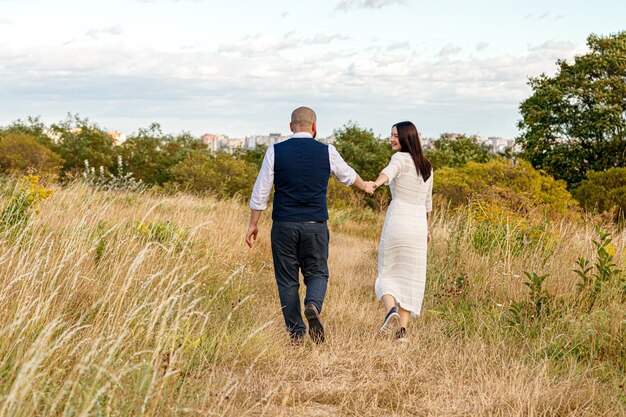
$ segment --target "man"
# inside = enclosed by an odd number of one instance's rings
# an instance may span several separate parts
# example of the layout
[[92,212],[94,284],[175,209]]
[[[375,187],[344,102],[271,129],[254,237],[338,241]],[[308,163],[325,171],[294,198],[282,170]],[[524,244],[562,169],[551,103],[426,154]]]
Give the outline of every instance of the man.
[[315,140],[317,129],[315,111],[306,107],[300,107],[292,112],[290,126],[293,136],[284,142],[269,147],[266,153],[252,193],[250,204],[251,211],[249,228],[246,235],[246,242],[250,248],[258,235],[258,222],[262,211],[266,209],[272,185],[274,189],[271,240],[274,268],[284,320],[293,344],[301,345],[306,332],[306,327],[302,319],[299,291],[299,269],[302,273],[306,289],[304,313],[309,325],[309,335],[316,344],[325,341],[324,329],[320,318],[328,280],[328,255],[329,233],[327,225],[328,213],[326,198],[328,182],[331,173],[343,184],[353,186],[371,195],[375,187],[373,182],[365,182],[341,157],[334,146],[323,144]]

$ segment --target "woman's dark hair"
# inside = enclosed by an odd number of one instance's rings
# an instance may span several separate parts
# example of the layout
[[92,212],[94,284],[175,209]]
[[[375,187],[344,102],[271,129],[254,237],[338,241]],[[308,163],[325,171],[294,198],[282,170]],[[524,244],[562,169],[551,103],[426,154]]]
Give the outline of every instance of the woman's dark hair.
[[422,149],[419,135],[415,126],[411,121],[403,121],[392,126],[397,129],[399,142],[401,147],[401,152],[408,152],[411,156],[414,162],[417,171],[425,182],[431,176],[432,165],[424,155]]

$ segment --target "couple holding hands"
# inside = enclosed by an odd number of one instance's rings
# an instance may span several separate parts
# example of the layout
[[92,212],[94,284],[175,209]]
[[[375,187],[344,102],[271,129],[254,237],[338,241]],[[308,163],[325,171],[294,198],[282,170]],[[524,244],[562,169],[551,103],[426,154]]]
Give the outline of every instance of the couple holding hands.
[[300,284],[299,275],[301,270],[306,288],[304,315],[308,322],[308,332],[314,343],[323,343],[325,339],[324,327],[320,318],[329,278],[328,261],[329,231],[327,226],[328,214],[326,198],[328,182],[331,174],[344,184],[371,194],[381,185],[390,185],[392,200],[387,210],[378,253],[378,274],[375,285],[375,296],[385,304],[386,314],[379,330],[392,334],[400,341],[406,341],[409,317],[419,315],[424,295],[426,271],[427,246],[430,240],[429,223],[432,201],[433,169],[423,154],[417,129],[411,122],[401,122],[393,125],[389,139],[394,155],[375,181],[364,181],[342,158],[333,145],[326,145],[315,140],[317,129],[315,111],[301,106],[292,112],[290,127],[293,134],[291,138],[268,148],[252,192],[250,223],[246,236],[247,245],[251,248],[258,233],[258,222],[262,211],[266,209],[272,187],[274,191],[272,218],[271,241],[274,269],[283,316],[293,345],[302,345],[307,329],[302,317],[301,300],[298,292]]

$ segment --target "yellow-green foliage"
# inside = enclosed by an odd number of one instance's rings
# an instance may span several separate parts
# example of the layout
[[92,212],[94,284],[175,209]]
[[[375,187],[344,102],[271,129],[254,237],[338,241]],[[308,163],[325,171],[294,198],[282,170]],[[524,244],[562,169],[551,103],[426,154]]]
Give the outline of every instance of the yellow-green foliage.
[[338,209],[359,208],[364,207],[364,194],[359,191],[340,183],[340,182],[331,176],[328,185],[327,200],[330,207]]
[[172,244],[179,246],[183,244],[188,239],[190,234],[189,230],[177,226],[174,222],[167,220],[156,220],[151,222],[137,221],[130,223],[129,227],[140,237],[149,242],[157,242],[165,245]]
[[454,207],[464,205],[473,200],[486,201],[497,204],[501,208],[521,213],[527,213],[539,210],[554,216],[564,215],[578,205],[566,189],[565,181],[558,181],[540,171],[535,170],[528,162],[521,160],[514,162],[501,158],[486,163],[470,162],[463,167],[455,168],[443,168],[436,171],[434,178],[434,193],[441,195]]
[[3,209],[0,215],[0,230],[21,226],[28,222],[33,210],[37,211],[37,206],[44,200],[52,196],[54,191],[46,188],[40,182],[40,176],[29,175],[19,179],[16,184],[12,192],[8,203]]
[[219,153],[214,156],[205,151],[197,151],[191,153],[172,169],[173,183],[185,190],[201,194],[208,193],[223,198],[232,197],[238,195],[249,199],[258,171],[252,164],[245,161],[236,159],[226,153]]
[[14,133],[10,133],[0,138],[0,173],[14,175],[25,174],[31,170],[41,175],[52,177],[56,177],[63,163],[62,158],[57,154],[38,142],[33,136],[24,134]]

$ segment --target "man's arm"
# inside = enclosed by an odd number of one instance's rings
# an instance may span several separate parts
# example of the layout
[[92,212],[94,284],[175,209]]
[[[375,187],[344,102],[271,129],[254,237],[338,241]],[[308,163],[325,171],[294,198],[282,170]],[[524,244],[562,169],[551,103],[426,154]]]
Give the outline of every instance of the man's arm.
[[375,182],[371,181],[365,181],[357,174],[354,182],[352,186],[370,195],[372,195],[377,187]]
[[249,227],[246,236],[246,244],[251,247],[256,239],[258,232],[258,224],[262,211],[266,209],[274,179],[274,150],[272,146],[267,150],[258,176],[253,189],[250,204],[251,211]]
[[357,174],[355,170],[347,164],[337,151],[333,145],[328,145],[331,172],[339,181],[345,185],[352,186],[369,194],[373,194],[375,187],[373,182],[369,181],[363,181],[361,177]]
[[246,242],[249,247],[252,248],[253,244],[257,237],[258,231],[258,222],[260,218],[262,211],[260,210],[251,209],[250,216],[250,221],[248,230],[246,234]]

